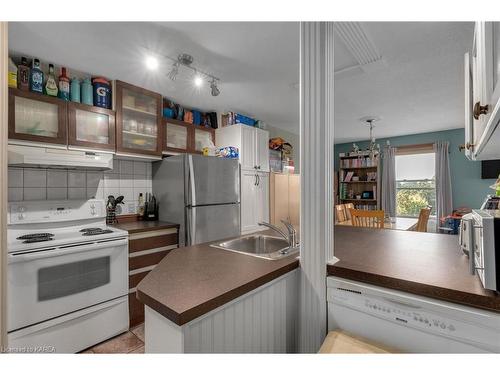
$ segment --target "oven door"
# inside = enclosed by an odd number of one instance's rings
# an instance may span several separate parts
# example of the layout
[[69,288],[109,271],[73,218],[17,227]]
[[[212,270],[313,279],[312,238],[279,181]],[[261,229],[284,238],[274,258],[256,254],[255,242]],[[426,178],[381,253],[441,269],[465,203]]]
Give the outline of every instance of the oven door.
[[56,247],[29,253],[15,253],[9,254],[8,265],[8,332],[12,331],[125,295],[127,294],[128,275],[128,241],[125,237],[120,239],[88,242],[72,245]]

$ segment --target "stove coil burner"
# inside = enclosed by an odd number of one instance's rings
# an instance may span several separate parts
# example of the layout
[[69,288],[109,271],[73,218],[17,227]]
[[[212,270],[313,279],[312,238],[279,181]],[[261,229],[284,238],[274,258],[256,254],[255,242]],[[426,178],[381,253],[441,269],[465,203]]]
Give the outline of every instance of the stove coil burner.
[[84,236],[88,236],[99,235],[103,234],[112,233],[113,231],[108,229],[96,228],[86,228],[79,231],[83,233],[81,234]]
[[18,237],[16,238],[19,240],[23,240],[23,243],[33,243],[53,240],[54,234],[50,233],[32,233],[34,234],[29,234]]

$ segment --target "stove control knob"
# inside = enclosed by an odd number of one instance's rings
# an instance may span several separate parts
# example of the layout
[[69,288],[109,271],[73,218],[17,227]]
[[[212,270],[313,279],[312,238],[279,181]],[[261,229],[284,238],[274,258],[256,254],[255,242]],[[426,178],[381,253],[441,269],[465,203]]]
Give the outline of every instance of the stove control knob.
[[20,220],[24,220],[26,216],[24,213],[20,213],[18,216],[19,221]]
[[91,215],[95,216],[97,214],[95,209],[92,209],[91,211]]
[[23,206],[19,206],[17,210],[21,213],[25,211],[25,207]]

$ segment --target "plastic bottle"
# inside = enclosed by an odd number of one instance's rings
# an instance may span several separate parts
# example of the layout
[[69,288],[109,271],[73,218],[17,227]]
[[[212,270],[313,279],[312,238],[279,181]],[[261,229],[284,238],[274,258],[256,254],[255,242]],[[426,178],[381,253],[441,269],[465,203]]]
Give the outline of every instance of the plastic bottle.
[[14,62],[13,62],[12,58],[9,58],[8,71],[8,86],[13,88],[17,88],[17,81],[18,69]]
[[74,77],[71,81],[70,92],[70,97],[72,102],[75,102],[80,103],[80,81],[78,78]]
[[39,59],[33,59],[32,68],[31,67],[30,78],[30,90],[41,94],[43,93],[44,74],[40,68],[40,63]]
[[50,96],[54,96],[57,97],[58,91],[58,89],[55,77],[54,70],[54,66],[53,64],[49,64],[49,70],[46,83],[45,86],[45,93]]
[[84,104],[93,106],[93,91],[92,84],[89,78],[85,78],[82,82],[81,87],[81,102]]
[[142,217],[143,215],[144,217],[144,198],[142,193],[139,193],[138,202],[138,215]]
[[70,97],[70,81],[66,73],[66,69],[67,68],[63,67],[61,69],[61,73],[59,77],[59,98],[63,99],[64,100],[69,101]]

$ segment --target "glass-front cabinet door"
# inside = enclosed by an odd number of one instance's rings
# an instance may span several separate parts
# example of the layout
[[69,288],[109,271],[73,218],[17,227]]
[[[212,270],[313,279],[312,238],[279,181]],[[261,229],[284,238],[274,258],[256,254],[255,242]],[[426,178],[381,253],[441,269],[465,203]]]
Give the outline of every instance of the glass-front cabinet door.
[[54,144],[66,144],[67,140],[67,103],[59,99],[52,97],[20,90],[13,88],[9,88],[9,139],[26,141],[39,142]]
[[161,95],[117,80],[116,85],[117,136],[117,152],[121,152],[129,154],[141,154],[161,156],[162,152],[161,104],[162,100]]
[[192,125],[184,123],[180,121],[171,119],[164,119],[165,135],[164,151],[168,151],[179,152],[189,152],[191,148],[191,131]]
[[202,128],[194,126],[194,151],[200,153],[202,152],[203,148],[211,144],[211,143],[215,143],[214,138],[214,132],[212,129],[206,128]]
[[88,148],[93,149],[115,151],[115,112],[110,110],[72,102],[68,104],[69,128],[68,144],[71,146]]

